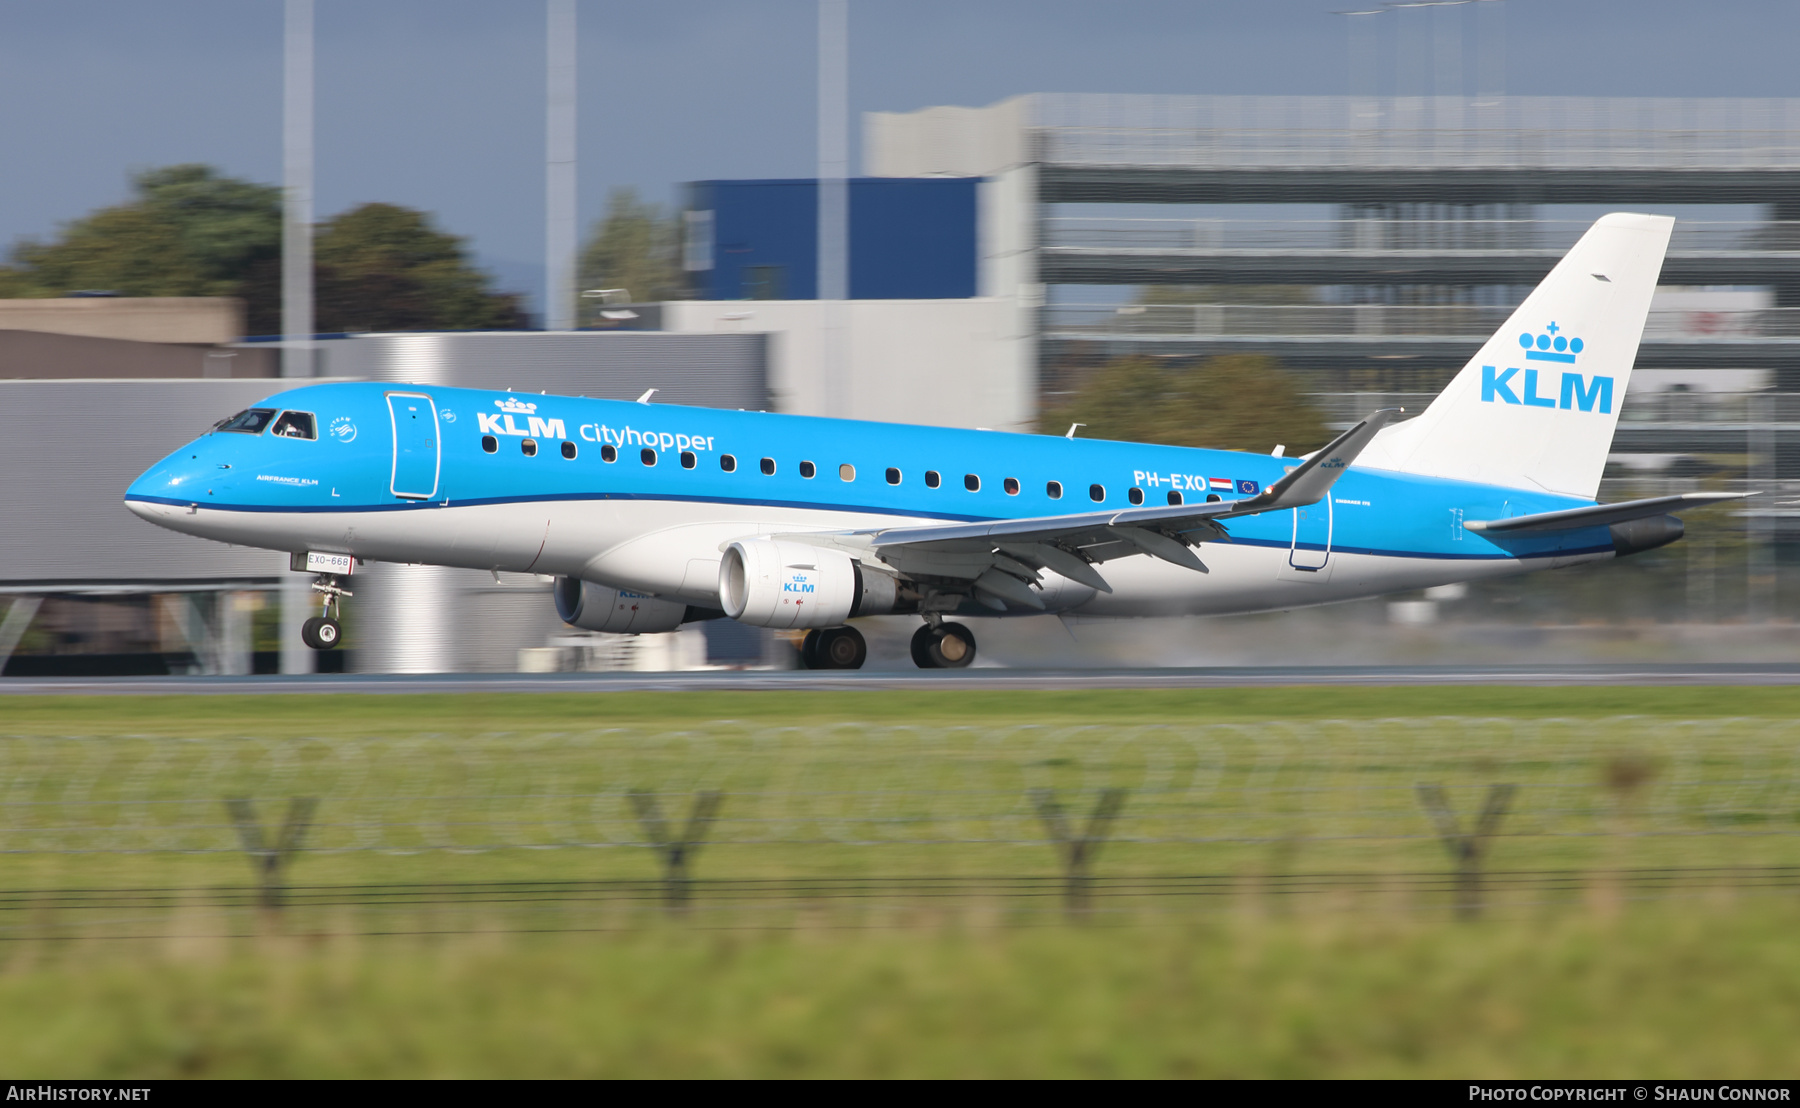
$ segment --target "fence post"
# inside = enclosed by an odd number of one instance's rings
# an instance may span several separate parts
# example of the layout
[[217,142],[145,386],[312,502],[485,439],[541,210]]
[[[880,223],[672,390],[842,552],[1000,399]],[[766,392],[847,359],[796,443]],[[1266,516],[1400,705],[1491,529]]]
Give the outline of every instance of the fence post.
[[1457,913],[1460,918],[1471,919],[1478,917],[1481,910],[1481,863],[1490,839],[1497,831],[1509,809],[1517,785],[1505,783],[1491,785],[1481,812],[1472,831],[1464,834],[1441,785],[1421,783],[1415,786],[1420,800],[1432,817],[1441,839],[1457,868]]
[[1127,791],[1121,788],[1109,788],[1102,791],[1085,830],[1079,837],[1074,834],[1065,811],[1052,788],[1032,789],[1029,794],[1047,831],[1063,861],[1065,872],[1065,905],[1071,914],[1083,912],[1089,907],[1091,896],[1091,866],[1124,804]]
[[267,842],[250,798],[233,798],[225,801],[228,812],[237,828],[243,848],[257,876],[262,907],[275,910],[282,906],[283,888],[281,879],[286,865],[299,850],[317,805],[317,798],[296,797],[290,800],[287,816],[274,843]]
[[632,790],[627,794],[653,849],[663,865],[665,902],[671,908],[684,908],[690,893],[688,866],[722,804],[722,792],[703,791],[696,794],[694,806],[679,839],[671,837],[655,794],[645,790]]

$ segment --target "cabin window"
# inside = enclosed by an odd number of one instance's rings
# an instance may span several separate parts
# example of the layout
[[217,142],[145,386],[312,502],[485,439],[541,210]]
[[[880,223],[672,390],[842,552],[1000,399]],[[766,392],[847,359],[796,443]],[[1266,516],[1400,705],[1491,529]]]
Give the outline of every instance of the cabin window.
[[530,438],[521,439],[521,450],[522,454],[528,457],[535,457],[538,451],[538,445],[536,441]]
[[1183,494],[1179,491],[1170,491],[1167,495],[1167,501],[1170,506],[1180,506],[1184,504],[1184,499]]
[[1208,503],[1220,502],[1223,498],[1218,493],[1209,493],[1206,499]]
[[802,477],[806,479],[812,479],[816,474],[816,467],[812,461],[803,461],[799,463],[799,472]]
[[885,472],[886,480],[888,484],[898,486],[902,481],[902,474],[900,469],[893,467],[888,467]]
[[275,409],[254,408],[242,411],[216,425],[217,430],[227,432],[253,434],[260,434],[268,424],[275,414]]
[[694,469],[697,464],[697,458],[694,452],[690,451],[684,451],[680,453],[680,463],[683,469]]
[[308,412],[286,411],[276,420],[270,433],[275,436],[307,440],[316,440],[316,426],[314,414]]
[[1105,498],[1106,494],[1104,486],[1099,484],[1091,484],[1089,491],[1090,499],[1095,502],[1103,502]]
[[617,459],[617,448],[611,444],[604,444],[601,449],[601,456],[603,461],[607,463],[614,463]]
[[855,479],[855,469],[853,465],[846,463],[839,465],[839,475],[841,480],[847,482],[853,482]]
[[767,457],[761,459],[760,466],[761,472],[765,475],[774,475],[776,472],[776,463],[774,459]]
[[940,487],[941,481],[941,476],[936,470],[927,470],[924,476],[924,480],[927,487],[934,489]]
[[1061,499],[1063,492],[1063,488],[1060,482],[1052,480],[1046,483],[1046,494],[1049,499]]
[[1142,505],[1144,501],[1144,494],[1141,488],[1134,487],[1128,490],[1128,501],[1133,505]]
[[578,449],[576,445],[573,441],[563,441],[560,448],[562,456],[566,459],[573,460],[577,457]]
[[1018,495],[1020,488],[1019,482],[1014,478],[1008,477],[1003,480],[1003,489],[1007,495]]
[[980,479],[977,475],[971,474],[966,474],[964,480],[965,487],[968,491],[977,492],[980,490]]
[[654,449],[644,448],[641,452],[640,457],[643,465],[649,467],[654,467],[657,463],[657,453]]
[[490,435],[485,435],[481,437],[481,447],[484,452],[489,454],[493,454],[497,452],[498,446],[497,437]]
[[734,456],[728,453],[720,455],[720,467],[723,472],[734,472],[736,468],[736,460]]

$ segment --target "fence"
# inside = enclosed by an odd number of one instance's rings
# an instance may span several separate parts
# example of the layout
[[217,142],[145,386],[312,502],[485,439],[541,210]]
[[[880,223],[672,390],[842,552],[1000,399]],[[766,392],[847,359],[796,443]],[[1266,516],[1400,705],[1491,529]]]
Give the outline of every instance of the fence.
[[[1044,332],[1051,336],[1108,337],[1119,335],[1187,337],[1241,336],[1258,337],[1309,337],[1344,339],[1392,336],[1416,336],[1467,340],[1470,355],[1513,315],[1513,307],[1470,305],[1303,304],[1279,305],[1206,303],[1186,304],[1059,304],[1044,309]],[[1800,309],[1782,308],[1702,310],[1681,308],[1651,310],[1644,333],[1646,341],[1701,341],[1725,338],[1791,338],[1800,335]],[[1718,360],[1728,365],[1729,354],[1721,353]]]
[[[1042,220],[1042,246],[1098,250],[1372,252],[1401,253],[1548,251],[1560,256],[1594,225],[1592,220],[1512,219],[1258,219],[1053,216]],[[1800,247],[1800,224],[1790,221],[1729,221],[1683,220],[1676,223],[1668,250],[1697,253],[1792,251]]]
[[1800,722],[1777,720],[1664,721],[1624,717],[1604,720],[1418,719],[1101,727],[710,727],[664,733],[619,728],[582,733],[285,740],[10,736],[0,747],[0,936],[55,931],[73,912],[116,922],[181,903],[221,909],[338,906],[471,911],[498,905],[560,905],[557,926],[585,925],[582,905],[732,906],[865,901],[1000,900],[1080,910],[1153,903],[1165,909],[1251,888],[1282,895],[1359,891],[1472,914],[1486,901],[1565,895],[1601,884],[1632,896],[1669,896],[1703,886],[1749,890],[1800,886]]
[[1165,167],[1422,167],[1530,169],[1612,168],[1627,169],[1758,169],[1800,165],[1800,100],[1711,98],[1455,97],[1189,96],[1110,94],[1035,94],[1028,98],[1028,125],[1035,137],[1035,160],[1054,165]]

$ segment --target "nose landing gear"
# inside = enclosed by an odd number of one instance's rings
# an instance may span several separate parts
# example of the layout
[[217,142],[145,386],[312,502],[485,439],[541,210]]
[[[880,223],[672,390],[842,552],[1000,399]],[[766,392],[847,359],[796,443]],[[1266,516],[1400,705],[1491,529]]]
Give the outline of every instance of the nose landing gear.
[[331,574],[320,574],[311,586],[312,591],[322,596],[322,615],[307,619],[302,626],[302,641],[313,650],[328,650],[337,647],[341,640],[341,625],[338,617],[341,613],[341,597],[353,596],[352,592],[341,584],[342,578]]
[[976,654],[976,646],[973,634],[965,625],[939,621],[928,623],[917,630],[911,641],[911,656],[916,665],[921,668],[964,668],[972,663]]

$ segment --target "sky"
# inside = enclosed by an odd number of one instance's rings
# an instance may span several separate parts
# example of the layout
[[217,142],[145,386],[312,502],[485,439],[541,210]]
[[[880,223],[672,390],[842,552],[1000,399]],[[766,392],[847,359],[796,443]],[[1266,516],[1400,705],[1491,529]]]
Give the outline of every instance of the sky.
[[[0,244],[54,235],[59,224],[126,197],[134,170],[182,162],[208,162],[237,177],[280,182],[282,0],[0,0]],[[317,0],[316,210],[323,217],[374,200],[431,210],[505,287],[537,298],[543,286],[545,15],[541,0]],[[853,168],[860,114],[948,104],[982,105],[1025,92],[1340,94],[1350,90],[1352,42],[1343,10],[1380,6],[1343,0],[1080,0],[849,0]],[[660,202],[673,202],[679,183],[696,179],[811,176],[816,165],[816,4],[811,0],[579,0],[579,193],[583,227],[602,213],[609,190],[627,185]],[[1799,97],[1800,5],[1776,0],[1489,0],[1454,8],[1395,10],[1371,19],[1374,50],[1356,71],[1385,92],[1437,79],[1437,42],[1458,42],[1448,74],[1474,93],[1483,58],[1503,58],[1503,91],[1522,95]]]

